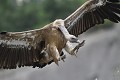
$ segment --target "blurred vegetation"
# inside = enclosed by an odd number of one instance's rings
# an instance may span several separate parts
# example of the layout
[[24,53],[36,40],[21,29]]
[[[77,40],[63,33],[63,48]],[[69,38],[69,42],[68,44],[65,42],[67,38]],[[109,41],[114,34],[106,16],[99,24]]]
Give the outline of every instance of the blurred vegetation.
[[55,20],[56,19],[60,18],[63,19],[65,18],[73,12],[84,2],[86,1],[84,0],[0,0],[0,31],[23,31],[42,27],[48,23],[49,23]]

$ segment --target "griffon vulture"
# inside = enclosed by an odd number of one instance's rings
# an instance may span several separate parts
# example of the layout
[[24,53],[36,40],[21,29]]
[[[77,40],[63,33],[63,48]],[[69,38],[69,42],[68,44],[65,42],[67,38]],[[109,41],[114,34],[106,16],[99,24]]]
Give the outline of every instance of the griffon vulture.
[[[60,19],[58,19],[51,23],[47,25],[40,29],[30,30],[31,31],[15,32],[1,32],[0,35],[0,68],[5,69],[14,69],[18,67],[28,66],[39,67],[41,68],[53,62],[57,63],[58,65],[58,61],[62,59],[64,60],[65,58],[64,54],[62,51],[63,47],[69,54],[74,55],[76,55],[75,54],[79,48],[79,47],[83,46],[84,42],[84,41],[80,43],[80,42],[76,37],[97,24],[102,24],[104,23],[104,19],[107,19],[111,21],[116,23],[120,22],[120,15],[119,17],[120,11],[120,7],[119,0],[89,0],[86,2],[73,13],[65,19],[64,20]],[[74,48],[72,47],[71,43],[78,43],[78,45]]]

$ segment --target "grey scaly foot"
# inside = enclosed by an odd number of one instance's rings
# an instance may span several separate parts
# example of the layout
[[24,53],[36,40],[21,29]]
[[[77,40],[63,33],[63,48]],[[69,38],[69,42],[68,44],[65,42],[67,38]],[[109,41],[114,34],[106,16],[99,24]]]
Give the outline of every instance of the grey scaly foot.
[[71,52],[71,55],[75,55],[76,57],[76,54],[78,51],[80,47],[84,46],[85,42],[85,40],[84,40],[76,46]]

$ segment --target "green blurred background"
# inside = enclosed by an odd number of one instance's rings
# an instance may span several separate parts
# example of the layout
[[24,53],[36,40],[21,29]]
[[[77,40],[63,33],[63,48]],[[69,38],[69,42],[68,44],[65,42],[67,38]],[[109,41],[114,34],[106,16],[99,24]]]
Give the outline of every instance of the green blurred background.
[[[87,0],[0,0],[0,31],[22,31],[29,30],[42,27],[47,24],[59,18],[64,19],[77,9],[80,5],[84,3]],[[106,25],[110,27],[111,24],[107,24],[110,22],[103,26],[107,26]]]

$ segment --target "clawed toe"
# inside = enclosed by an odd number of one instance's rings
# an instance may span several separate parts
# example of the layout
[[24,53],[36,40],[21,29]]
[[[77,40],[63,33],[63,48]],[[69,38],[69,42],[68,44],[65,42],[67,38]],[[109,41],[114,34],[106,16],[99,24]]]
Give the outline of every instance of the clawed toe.
[[85,40],[82,41],[82,42],[77,45],[74,49],[78,52],[78,49],[83,46],[84,46],[85,42]]
[[80,47],[84,46],[85,42],[85,40],[84,40],[76,46],[71,52],[70,54],[73,55],[75,55],[77,58],[76,54],[78,51]]
[[85,40],[83,40],[80,44],[79,43],[80,47],[84,46],[85,42]]
[[66,61],[64,60],[66,57],[66,55],[62,55],[64,56],[61,56],[61,60],[64,62]]

